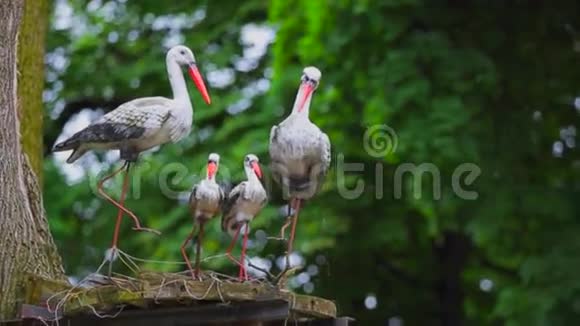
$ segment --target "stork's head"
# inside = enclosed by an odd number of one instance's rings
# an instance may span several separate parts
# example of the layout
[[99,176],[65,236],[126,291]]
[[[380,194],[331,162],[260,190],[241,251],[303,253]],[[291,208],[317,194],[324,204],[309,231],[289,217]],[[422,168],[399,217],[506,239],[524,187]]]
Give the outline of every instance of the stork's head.
[[306,102],[310,96],[312,96],[313,91],[317,88],[321,77],[321,73],[319,69],[313,66],[305,67],[301,78],[301,84],[300,89],[301,87],[302,93],[301,91],[302,97],[299,103],[298,112],[302,111]]
[[187,47],[183,45],[178,45],[173,47],[168,51],[167,56],[167,60],[171,59],[180,65],[188,68],[188,71],[191,78],[200,92],[204,100],[207,104],[211,104],[211,100],[202,77],[198,69],[195,57],[192,51]]
[[247,154],[245,157],[244,161],[244,165],[246,168],[246,170],[249,170],[256,174],[257,177],[261,179],[262,177],[262,173],[261,169],[259,165],[259,160],[257,156],[253,154]]
[[179,64],[184,66],[188,66],[191,64],[195,64],[196,60],[194,55],[192,51],[186,46],[182,45],[178,45],[173,47],[168,51],[168,52],[167,56],[172,58]]
[[220,157],[217,153],[211,153],[208,158],[207,169],[207,177],[210,179],[214,178],[218,170]]

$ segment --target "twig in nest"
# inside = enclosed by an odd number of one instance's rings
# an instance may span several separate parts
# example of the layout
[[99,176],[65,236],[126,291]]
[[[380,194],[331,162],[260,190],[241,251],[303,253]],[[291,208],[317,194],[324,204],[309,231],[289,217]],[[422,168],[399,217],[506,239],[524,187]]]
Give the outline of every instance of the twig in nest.
[[286,242],[289,241],[285,238],[281,237],[266,237],[267,240],[271,240],[278,241]]
[[118,275],[121,277],[111,277],[110,279],[113,284],[121,290],[127,291],[128,292],[132,292],[136,291],[135,284],[130,280],[123,275]]
[[127,253],[123,252],[124,255],[133,260],[148,263],[160,264],[173,265],[185,265],[186,263],[182,261],[168,261],[156,260],[152,260],[140,258],[130,255]]
[[35,319],[39,320],[43,325],[49,326],[48,322],[43,318],[40,317]]
[[285,287],[286,287],[286,283],[288,278],[295,274],[298,270],[302,269],[302,267],[300,266],[296,266],[298,267],[284,269],[281,273],[276,276],[273,281],[273,284],[280,288]]
[[138,274],[140,270],[138,266],[132,259],[129,255],[120,250],[118,250],[119,256],[118,256],[121,262],[135,274]]
[[157,304],[159,303],[158,300],[158,298],[165,284],[166,278],[163,278],[160,286],[159,287],[158,291],[155,296],[154,298],[154,302]]
[[[55,310],[53,310],[51,304],[51,300],[55,299],[57,297],[70,291],[70,289],[68,290],[64,290],[56,293],[47,298],[46,303],[47,308],[48,312],[53,313],[56,311],[56,307],[55,305]],[[57,304],[58,306],[58,301]]]
[[140,287],[139,283],[141,282],[139,279],[135,278],[125,275],[117,273],[113,273],[119,281],[127,285],[129,287],[119,287],[122,289],[127,291],[134,292],[139,291],[139,287]]
[[210,276],[216,283],[216,290],[220,299],[220,300],[222,303],[223,304],[228,304],[231,302],[226,302],[221,291],[221,285],[222,281],[217,278],[215,274],[210,274]]
[[97,317],[102,319],[107,318],[115,318],[124,310],[125,306],[126,305],[121,305],[119,306],[119,310],[114,314],[111,315],[107,314],[101,314],[98,312],[96,310],[92,305],[87,305],[91,310]]
[[226,254],[216,254],[218,255],[209,256],[202,259],[201,262],[204,262],[218,258],[225,257],[228,255]]
[[184,284],[184,287],[186,291],[189,295],[192,298],[199,301],[204,300],[209,294],[212,288],[216,283],[216,280],[213,280],[211,284],[209,286],[206,291],[201,297],[197,297],[191,293],[191,292],[188,285],[187,280],[183,280]]
[[[222,281],[235,281],[239,280],[237,278],[230,275],[220,273],[218,272],[213,271],[206,273],[211,277],[209,278],[215,279],[221,282]],[[220,278],[221,276],[221,280]]]
[[[133,285],[131,281],[136,279],[124,275],[118,274],[120,277],[116,278],[121,284],[117,283],[114,278],[106,278],[110,283],[104,283],[99,277],[102,275],[100,273],[104,266],[107,264],[109,257],[105,257],[95,272],[88,275],[71,288],[51,295],[46,301],[47,309],[50,313],[54,313],[54,322],[58,324],[66,304],[76,299],[80,307],[88,307],[97,317],[115,317],[124,309],[122,308],[114,315],[100,315],[93,306],[84,304],[81,299],[80,296],[82,289],[91,288],[101,285],[108,285],[112,283],[116,285],[120,288],[127,291],[132,291],[124,286],[129,285]],[[123,260],[123,255],[127,254],[119,250],[121,261],[131,269],[138,268],[138,266],[130,259],[126,257]],[[52,301],[58,298],[58,301],[55,306]]]
[[266,275],[268,280],[274,279],[276,277],[272,274],[267,270],[263,268],[257,266],[252,263],[250,258],[248,258],[248,266],[257,270],[265,274]]

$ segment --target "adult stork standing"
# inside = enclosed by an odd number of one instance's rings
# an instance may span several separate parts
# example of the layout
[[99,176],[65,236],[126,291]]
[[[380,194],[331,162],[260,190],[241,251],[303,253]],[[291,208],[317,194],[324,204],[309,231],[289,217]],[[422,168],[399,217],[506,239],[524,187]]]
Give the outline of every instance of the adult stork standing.
[[288,209],[290,217],[281,229],[281,237],[284,238],[285,229],[292,223],[290,236],[287,247],[287,269],[288,267],[288,258],[292,251],[299,211],[304,201],[313,197],[318,191],[330,166],[331,158],[331,146],[328,136],[309,120],[309,111],[313,92],[318,86],[321,76],[320,70],[315,67],[306,67],[303,71],[300,85],[291,114],[283,121],[271,129],[269,150],[271,161],[270,167],[274,180],[281,185],[285,198],[289,199]]
[[[218,171],[220,156],[215,153],[211,153],[208,158],[206,178],[202,180],[192,188],[192,190],[189,201],[189,207],[194,219],[194,225],[190,233],[184,242],[181,247],[181,252],[186,263],[194,279],[199,279],[200,271],[200,253],[205,224],[220,212],[220,209],[224,202],[225,196],[224,192],[220,185],[216,182],[216,175]],[[186,246],[193,237],[197,225],[199,229],[196,240],[196,248],[195,271],[193,270],[186,251]]]
[[[121,159],[125,161],[124,165],[98,182],[98,190],[101,195],[118,208],[118,213],[110,253],[115,257],[118,241],[120,224],[124,213],[128,214],[133,220],[135,224],[134,230],[145,231],[155,231],[141,227],[139,220],[124,204],[131,164],[136,161],[140,153],[150,148],[170,142],[177,142],[190,134],[193,117],[193,111],[181,67],[187,67],[189,74],[208,105],[211,101],[202,77],[197,67],[194,55],[188,47],[179,44],[168,51],[166,57],[166,64],[173,95],[173,99],[162,97],[151,97],[139,98],[125,103],[103,116],[98,120],[75,134],[66,140],[55,145],[53,151],[61,151],[74,150],[66,162],[71,164],[88,151],[97,149],[112,150],[119,150]],[[103,183],[112,178],[124,169],[125,173],[121,194],[119,202],[110,197],[103,189]]]
[[[239,278],[241,282],[248,279],[244,263],[249,231],[249,224],[253,219],[262,209],[266,204],[268,199],[267,194],[260,180],[262,177],[262,172],[259,165],[259,160],[257,156],[253,154],[249,154],[245,156],[243,164],[247,180],[242,182],[232,189],[229,193],[224,205],[221,225],[223,230],[232,236],[232,241],[226,252],[227,257],[233,262],[239,266]],[[231,253],[241,232],[244,227],[244,232],[241,255],[239,261],[233,257]]]

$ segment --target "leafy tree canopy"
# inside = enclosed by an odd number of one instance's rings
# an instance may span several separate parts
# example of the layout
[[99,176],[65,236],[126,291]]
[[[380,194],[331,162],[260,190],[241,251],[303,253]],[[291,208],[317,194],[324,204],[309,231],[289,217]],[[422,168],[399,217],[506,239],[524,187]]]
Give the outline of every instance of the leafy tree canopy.
[[[362,1],[224,1],[110,1],[56,0],[48,38],[45,140],[45,203],[53,231],[70,274],[77,277],[96,269],[109,243],[116,211],[95,195],[96,178],[117,162],[118,155],[95,154],[72,166],[65,166],[61,155],[48,154],[55,139],[69,134],[126,100],[142,96],[171,95],[163,61],[166,49],[179,42],[190,45],[210,86],[213,103],[208,108],[190,85],[195,114],[193,134],[186,140],[144,155],[136,170],[129,206],[150,226],[164,232],[160,238],[133,233],[126,224],[120,241],[122,250],[146,259],[180,261],[179,247],[192,226],[185,204],[188,190],[201,175],[209,151],[222,154],[221,180],[242,180],[241,161],[246,152],[256,153],[266,165],[269,129],[289,112],[304,65],[317,65],[324,74],[314,98],[310,117],[328,134],[333,145],[333,168],[321,193],[306,205],[298,226],[296,246],[307,269],[290,282],[296,289],[336,299],[343,314],[355,316],[363,325],[378,325],[396,317],[410,325],[463,320],[469,324],[566,325],[580,316],[580,280],[575,273],[580,267],[578,205],[579,173],[575,145],[579,103],[576,99],[580,76],[577,63],[579,47],[575,15],[580,5],[573,0],[541,5],[516,0],[503,2],[394,0]],[[267,177],[265,182],[272,191],[271,205],[254,221],[250,254],[266,265],[276,266],[284,244],[269,240],[283,223],[279,191]],[[392,149],[377,158],[364,149],[364,136],[368,126],[389,125]],[[463,163],[474,163],[481,173],[475,180],[459,179],[463,188],[478,193],[476,200],[461,198],[454,189],[452,176]],[[204,245],[204,257],[222,253],[229,240],[213,221]],[[400,179],[396,171],[408,164],[434,164],[418,183],[407,173]],[[233,270],[224,258],[205,261],[205,268]],[[362,181],[365,189],[354,199],[345,199],[343,189],[352,189]],[[364,171],[345,173],[338,162],[361,163]],[[146,263],[147,268],[175,270],[183,267]],[[413,196],[418,184],[423,186],[419,197]],[[431,190],[440,173],[440,188]]]

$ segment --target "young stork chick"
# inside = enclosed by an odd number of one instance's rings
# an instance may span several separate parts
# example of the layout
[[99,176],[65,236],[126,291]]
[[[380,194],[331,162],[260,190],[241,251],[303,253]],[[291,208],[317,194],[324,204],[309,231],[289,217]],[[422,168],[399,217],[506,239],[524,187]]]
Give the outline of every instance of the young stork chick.
[[289,199],[289,212],[293,209],[293,215],[281,229],[282,239],[287,226],[292,222],[292,227],[286,255],[291,254],[298,215],[302,202],[311,198],[317,193],[329,168],[331,160],[331,146],[328,136],[319,129],[309,118],[310,105],[313,93],[318,86],[322,73],[315,67],[306,67],[303,71],[300,85],[291,114],[283,121],[271,129],[269,150],[271,161],[271,169],[274,180],[281,185],[285,198]]
[[[220,213],[220,208],[223,204],[225,197],[223,190],[216,181],[216,176],[218,171],[220,156],[215,153],[211,153],[208,158],[206,178],[202,180],[192,188],[192,190],[189,201],[189,207],[194,219],[194,225],[190,233],[184,242],[181,247],[181,252],[186,263],[194,279],[200,279],[200,255],[202,239],[204,232],[204,227],[207,222]],[[196,248],[195,271],[193,270],[186,251],[186,246],[193,237],[197,225],[199,228],[196,241]]]
[[[102,179],[98,184],[98,192],[119,209],[111,249],[116,251],[120,224],[124,212],[134,220],[136,230],[149,230],[141,227],[138,218],[130,211],[124,207],[125,196],[127,188],[129,171],[131,163],[136,161],[140,153],[150,148],[170,142],[177,142],[190,134],[193,118],[193,110],[181,68],[185,66],[206,103],[210,104],[211,100],[197,66],[194,55],[190,49],[182,45],[178,45],[168,51],[166,57],[166,66],[174,98],[156,97],[148,97],[136,99],[123,104],[114,110],[106,114],[92,124],[76,133],[68,139],[55,145],[54,152],[72,150],[71,154],[66,163],[72,163],[88,151],[97,149],[112,150],[119,150],[121,159],[125,160],[125,164],[110,175]],[[103,186],[105,182],[121,172],[125,167],[125,173],[123,185],[119,203],[104,192]]]
[[[244,263],[249,231],[249,224],[254,217],[259,213],[266,204],[268,199],[267,194],[260,181],[262,177],[262,172],[259,165],[259,158],[251,153],[245,156],[243,164],[247,180],[242,182],[232,189],[227,198],[224,204],[221,227],[222,225],[222,230],[230,234],[233,238],[226,254],[229,259],[240,267],[239,276],[240,281],[244,281],[248,278]],[[244,232],[241,256],[239,261],[233,257],[231,253],[234,247],[242,228],[244,228]]]

